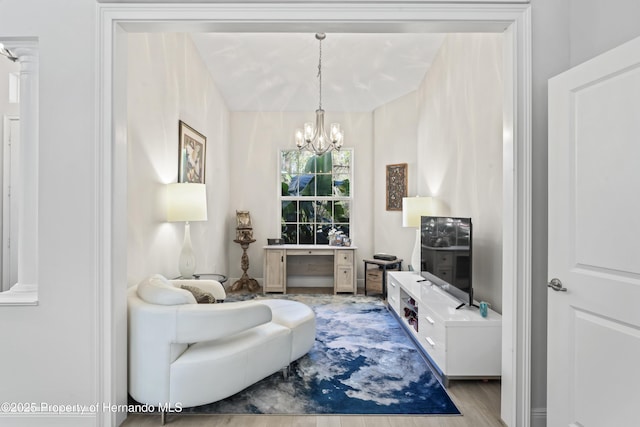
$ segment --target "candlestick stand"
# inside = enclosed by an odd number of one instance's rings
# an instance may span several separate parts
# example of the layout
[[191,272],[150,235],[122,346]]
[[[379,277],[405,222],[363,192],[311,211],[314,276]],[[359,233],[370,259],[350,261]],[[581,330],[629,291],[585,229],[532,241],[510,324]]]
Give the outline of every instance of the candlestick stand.
[[247,254],[247,250],[250,244],[256,241],[255,239],[247,240],[237,240],[237,239],[233,241],[241,245],[243,252],[241,259],[241,268],[243,271],[242,277],[233,284],[230,289],[232,292],[236,292],[244,290],[251,292],[255,292],[259,290],[260,286],[256,280],[248,276],[247,271],[249,267],[249,258]]

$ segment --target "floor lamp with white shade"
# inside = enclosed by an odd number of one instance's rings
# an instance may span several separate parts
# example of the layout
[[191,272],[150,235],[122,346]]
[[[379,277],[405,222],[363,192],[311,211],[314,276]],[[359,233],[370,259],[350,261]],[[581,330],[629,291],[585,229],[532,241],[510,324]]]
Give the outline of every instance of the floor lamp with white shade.
[[185,222],[185,230],[183,246],[179,258],[179,271],[182,278],[189,278],[193,277],[196,267],[196,258],[192,247],[190,235],[190,221],[207,221],[207,213],[206,185],[197,183],[174,183],[167,185],[167,220],[170,222]]
[[420,272],[421,270],[420,262],[421,254],[421,216],[439,215],[443,210],[443,205],[438,199],[431,197],[423,197],[417,196],[415,197],[404,197],[402,205],[403,227],[412,227],[416,228],[416,237],[410,263],[411,268],[415,271]]

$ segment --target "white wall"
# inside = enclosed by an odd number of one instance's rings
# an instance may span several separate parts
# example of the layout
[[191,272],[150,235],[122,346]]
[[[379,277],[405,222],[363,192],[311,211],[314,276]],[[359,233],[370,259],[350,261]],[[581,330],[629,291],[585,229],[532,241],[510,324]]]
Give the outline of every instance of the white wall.
[[533,105],[533,140],[532,153],[533,157],[532,232],[532,371],[532,391],[531,405],[533,409],[532,426],[539,427],[546,425],[546,375],[547,293],[546,284],[549,279],[547,273],[547,144],[548,138],[547,101],[548,79],[601,53],[640,35],[637,19],[640,14],[640,2],[633,0],[531,0],[533,31],[532,37],[533,61],[532,85]]
[[178,276],[178,259],[184,235],[184,223],[166,223],[165,184],[178,181],[178,121],[181,120],[207,137],[205,161],[208,209],[208,221],[191,223],[191,238],[197,258],[197,272],[210,272],[227,273],[227,229],[225,225],[229,194],[229,114],[225,104],[189,35],[170,33],[141,34],[137,33],[128,36],[128,118],[128,281],[131,286],[152,273],[161,273],[168,277]]
[[411,258],[416,236],[415,228],[402,228],[402,211],[386,211],[386,165],[402,163],[407,163],[408,175],[408,197],[417,195],[418,162],[417,155],[417,129],[419,104],[418,93],[414,91],[374,110],[374,154],[373,177],[374,189],[372,210],[374,221],[374,227],[372,231],[374,238],[374,253],[382,252],[396,255],[403,260],[403,269],[407,269]]
[[432,195],[443,201],[452,216],[471,217],[473,225],[473,286],[476,299],[488,301],[496,311],[501,312],[502,278],[502,113],[502,34],[449,34],[446,38],[419,90],[418,145],[417,155],[418,163],[417,189],[420,195]]
[[[84,0],[69,0],[64,2],[4,0],[0,3],[0,26],[3,37],[38,37],[40,51],[39,84],[39,204],[38,259],[39,305],[32,307],[0,307],[0,330],[2,378],[0,382],[0,402],[90,403],[97,399],[96,380],[98,376],[96,332],[97,317],[96,278],[99,273],[96,267],[96,234],[95,187],[99,172],[95,166],[96,153],[95,98],[97,77],[95,59],[95,3]],[[88,417],[44,416],[36,419],[21,416],[13,419],[0,418],[0,424],[15,426],[84,426],[95,423]]]
[[[547,324],[547,185],[547,79],[569,68],[570,47],[569,42],[569,0],[533,0],[532,5],[532,20],[533,24],[532,45],[532,61],[533,65],[532,86],[532,118],[533,122],[532,137],[532,249],[532,295],[531,368],[532,388],[531,393],[532,427],[541,427],[546,425],[546,394],[547,348],[546,344]],[[600,3],[605,4],[606,0]]]
[[574,66],[615,47],[640,35],[640,26],[638,22],[640,15],[640,2],[636,0],[569,0],[570,10],[570,64]]
[[[241,276],[240,259],[242,252],[238,244],[234,243],[235,233],[235,210],[248,210],[251,216],[254,237],[257,241],[248,248],[250,267],[247,274],[260,280],[263,275],[263,247],[267,242],[267,238],[280,237],[280,225],[279,208],[275,202],[280,192],[278,165],[279,149],[295,149],[293,132],[305,122],[314,120],[313,105],[309,111],[303,113],[231,112],[231,163],[230,180],[231,190],[229,207],[227,215],[227,227],[230,277],[236,278]],[[372,178],[373,150],[373,125],[371,113],[336,113],[328,109],[325,116],[326,123],[339,122],[345,133],[344,148],[354,148],[354,181],[352,187],[354,194],[351,237],[357,248],[358,281],[363,278],[362,258],[370,257],[373,252],[373,218],[371,211],[374,190]]]

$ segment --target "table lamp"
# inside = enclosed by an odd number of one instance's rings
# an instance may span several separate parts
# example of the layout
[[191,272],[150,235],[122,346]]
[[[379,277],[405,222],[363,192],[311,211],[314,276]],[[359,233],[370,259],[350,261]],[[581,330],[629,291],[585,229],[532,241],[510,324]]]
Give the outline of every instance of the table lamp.
[[403,198],[402,209],[403,223],[403,227],[416,227],[416,237],[414,247],[411,258],[410,264],[413,270],[419,272],[421,271],[420,261],[421,257],[421,216],[435,215],[439,209],[439,204],[435,198],[431,197],[407,197]]
[[179,258],[179,271],[182,278],[189,278],[193,277],[196,267],[196,258],[192,246],[190,236],[190,221],[207,221],[207,213],[206,185],[195,183],[174,183],[167,185],[167,221],[172,222],[185,222],[185,230],[183,246]]

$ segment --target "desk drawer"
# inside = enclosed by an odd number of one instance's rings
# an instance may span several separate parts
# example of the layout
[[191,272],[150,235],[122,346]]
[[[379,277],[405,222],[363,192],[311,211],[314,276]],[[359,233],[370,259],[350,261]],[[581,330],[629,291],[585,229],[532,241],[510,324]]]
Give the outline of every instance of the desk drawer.
[[352,266],[337,266],[336,268],[335,275],[334,292],[355,292],[354,272]]
[[367,269],[366,272],[366,276],[368,281],[371,282],[381,282],[382,280],[383,274],[383,270],[377,269]]
[[287,256],[294,256],[317,255],[330,255],[330,256],[334,255],[334,251],[330,249],[287,249]]
[[353,266],[353,260],[354,255],[352,250],[337,250],[335,254],[335,259],[336,265],[343,266]]
[[441,371],[446,372],[447,368],[446,363],[447,358],[446,355],[446,350],[444,346],[436,341],[431,337],[427,335],[421,334],[420,337],[420,342],[421,346],[425,349],[427,353],[435,363]]
[[[445,345],[445,333],[446,335],[444,324],[440,322],[438,318],[432,315],[428,314],[420,313],[419,321],[421,333],[426,337],[428,337],[436,344],[434,345],[444,349]],[[424,341],[422,344],[424,345]]]
[[382,284],[383,282],[383,271],[378,269],[368,269],[366,272],[366,291],[371,292],[381,292],[382,294],[383,288]]
[[399,283],[392,278],[391,277],[387,284],[389,286],[387,287],[388,297],[387,295],[389,305],[392,307],[397,314],[400,314],[400,308],[401,304],[400,299],[400,287]]

